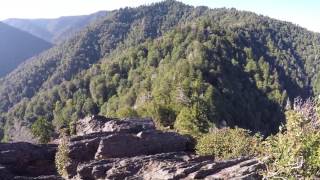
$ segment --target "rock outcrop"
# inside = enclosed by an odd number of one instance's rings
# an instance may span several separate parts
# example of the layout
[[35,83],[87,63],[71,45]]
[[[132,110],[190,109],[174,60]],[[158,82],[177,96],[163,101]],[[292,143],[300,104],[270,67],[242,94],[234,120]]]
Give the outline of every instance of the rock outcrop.
[[71,160],[67,167],[68,178],[75,178],[77,174],[77,168],[91,161],[108,159],[113,158],[127,158],[136,156],[149,155],[172,152],[186,152],[191,150],[193,142],[191,138],[184,136],[182,136],[174,132],[163,132],[156,130],[152,120],[126,119],[121,120],[117,119],[110,119],[99,116],[93,116],[78,121],[76,132],[83,135],[70,138],[68,146],[68,158]]
[[155,129],[155,125],[151,119],[131,118],[127,119],[107,118],[103,116],[95,115],[91,116],[89,116],[83,119],[78,120],[78,121],[76,125],[76,133],[78,136],[88,134],[102,132],[109,132],[116,133],[114,132],[125,133],[137,133],[146,130],[153,130]]
[[233,179],[259,179],[258,170],[263,166],[257,159],[241,158],[227,161],[215,162],[212,157],[198,157],[192,154],[183,152],[173,152],[171,153],[164,153],[146,156],[139,156],[128,158],[114,158],[101,160],[97,160],[79,165],[77,169],[77,174],[73,179],[83,179],[87,180],[100,179],[146,179],[150,180],[152,179],[156,180],[169,179]]
[[25,142],[18,142],[16,143],[0,143],[0,174],[1,180],[23,179],[42,179],[53,180],[60,179],[57,174],[54,161],[57,145],[36,145]]
[[151,131],[147,132],[141,132],[137,134],[127,134],[123,133],[119,134],[113,134],[108,136],[101,139],[96,153],[95,155],[95,159],[99,159],[127,157],[131,157],[141,155],[147,155],[160,153],[173,152],[187,151],[191,143],[190,139],[186,137],[178,135],[174,133],[169,132],[165,133],[158,131]]
[[152,120],[144,119],[124,119],[120,120],[98,116],[92,116],[78,121],[76,128],[77,136],[71,137],[68,142],[68,151],[67,156],[69,161],[66,166],[66,179],[81,179],[85,180],[102,179],[233,179],[259,179],[258,170],[262,168],[262,163],[255,159],[245,157],[226,161],[215,161],[213,157],[200,157],[192,153],[194,142],[190,137],[181,135],[174,132],[163,132],[156,130]]
[[[257,159],[245,157],[223,161],[217,161],[211,156],[198,156],[193,153],[194,143],[192,138],[173,132],[163,132],[156,129],[152,120],[146,119],[121,119],[107,118],[100,116],[92,116],[81,120],[75,125],[76,129],[77,135],[62,140],[59,156],[62,155],[62,161],[57,164],[62,164],[64,175],[64,179],[77,180],[114,179],[114,180],[131,179],[161,180],[176,179],[260,179],[259,170],[263,168],[263,164]],[[0,180],[58,180],[62,178],[57,175],[54,159],[57,151],[57,145],[37,145],[24,142],[17,143],[0,143]]]

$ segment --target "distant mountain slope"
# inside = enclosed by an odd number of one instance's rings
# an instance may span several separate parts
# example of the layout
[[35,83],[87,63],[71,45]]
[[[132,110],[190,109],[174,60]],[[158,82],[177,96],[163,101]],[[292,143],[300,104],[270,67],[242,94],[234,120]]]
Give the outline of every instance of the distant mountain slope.
[[266,134],[275,133],[284,119],[283,109],[287,101],[297,96],[307,97],[320,93],[320,36],[296,25],[247,12],[230,9],[211,9],[204,7],[192,7],[172,0],[136,8],[126,8],[110,12],[107,16],[89,26],[69,40],[49,50],[19,67],[0,82],[0,111],[3,120],[6,140],[19,140],[37,119],[44,118],[56,128],[69,127],[72,131],[72,125],[77,119],[89,114],[101,114],[109,116],[130,116],[153,117],[159,126],[176,129],[184,133],[203,133],[214,127],[237,126]]
[[55,19],[8,19],[3,22],[5,23],[22,30],[30,33],[38,37],[51,42],[55,43],[60,42],[66,39],[72,35],[76,32],[80,31],[81,29],[89,24],[94,21],[107,15],[107,11],[101,11],[96,13],[88,15],[76,16],[70,16],[62,17]]
[[21,63],[27,59],[53,46],[49,43],[26,32],[20,30],[0,22],[0,77],[5,75],[17,67]]

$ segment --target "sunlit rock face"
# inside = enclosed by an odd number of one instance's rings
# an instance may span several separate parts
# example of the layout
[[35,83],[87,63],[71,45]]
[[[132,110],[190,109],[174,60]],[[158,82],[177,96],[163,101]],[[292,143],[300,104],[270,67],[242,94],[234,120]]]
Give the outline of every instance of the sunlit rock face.
[[[259,179],[260,177],[258,173],[263,167],[262,163],[257,159],[245,157],[240,157],[236,159],[221,161],[215,161],[213,156],[199,156],[194,154],[194,140],[188,136],[181,135],[175,132],[167,132],[156,130],[154,123],[151,119],[124,119],[108,118],[101,116],[91,116],[80,120],[76,125],[76,135],[55,141],[61,143],[65,142],[67,149],[66,153],[67,161],[64,165],[65,169],[65,173],[63,179],[82,180],[109,179],[214,179]],[[55,156],[57,151],[57,144],[42,145],[25,142],[18,142],[16,143],[0,143],[0,174],[1,180],[24,179],[59,180],[63,178],[58,175],[56,168]]]
[[259,178],[258,169],[262,167],[261,163],[257,160],[244,157],[232,160],[216,162],[212,156],[203,157],[193,154],[194,142],[192,138],[173,132],[163,132],[156,129],[151,119],[123,119],[107,118],[100,116],[91,116],[77,121],[76,128],[77,135],[72,137],[68,141],[68,155],[69,162],[66,168],[67,174],[65,179],[121,179],[129,178],[148,179],[196,179],[255,178]]

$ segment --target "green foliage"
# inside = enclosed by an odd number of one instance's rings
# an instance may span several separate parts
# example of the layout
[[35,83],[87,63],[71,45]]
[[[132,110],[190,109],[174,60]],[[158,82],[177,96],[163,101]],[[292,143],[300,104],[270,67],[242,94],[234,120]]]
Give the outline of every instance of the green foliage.
[[234,9],[221,9],[195,8],[171,0],[137,8],[127,8],[115,11],[90,26],[73,38],[53,48],[21,66],[14,72],[0,81],[0,114],[4,115],[6,132],[10,132],[14,120],[22,120],[28,125],[42,115],[58,129],[65,127],[72,127],[76,120],[90,114],[101,114],[109,116],[126,116],[153,117],[159,127],[175,128],[184,133],[201,134],[207,132],[210,127],[236,126],[266,135],[277,132],[279,126],[285,119],[283,111],[286,100],[299,96],[307,97],[317,92],[318,83],[317,72],[320,67],[316,57],[319,50],[319,36],[289,23],[278,21],[246,12],[240,12]]
[[[116,11],[90,26],[70,40],[53,48],[21,66],[10,75],[0,80],[0,106],[1,124],[4,128],[6,140],[10,141],[8,134],[13,127],[13,120],[22,121],[27,125],[33,122],[32,131],[43,142],[49,141],[52,131],[51,121],[56,130],[66,126],[72,133],[76,120],[91,114],[101,114],[112,117],[152,117],[159,127],[173,128],[184,134],[190,134],[200,139],[197,146],[198,154],[213,155],[218,159],[260,154],[270,156],[266,178],[275,178],[280,177],[296,179],[301,177],[312,178],[320,175],[320,138],[318,118],[319,102],[311,100],[304,104],[300,101],[295,102],[293,108],[284,112],[285,102],[298,96],[303,98],[320,94],[320,66],[318,55],[320,51],[320,36],[297,26],[247,12],[242,12],[232,9],[222,9],[194,8],[171,0],[137,8],[127,8]],[[67,150],[62,146],[57,159],[59,172],[64,175],[65,154]],[[281,124],[285,124],[278,134],[269,137],[263,142],[259,136],[250,136],[250,132],[241,128],[267,135],[277,133]],[[226,128],[208,133],[209,129],[224,126],[239,127],[234,129]]]
[[205,135],[199,139],[197,145],[196,144],[197,153],[201,155],[213,155],[217,159],[226,159],[235,158],[243,156],[251,156],[259,154],[262,150],[261,144],[262,140],[259,135],[251,136],[249,131],[239,128],[232,129],[230,128],[222,128],[224,129],[215,130]]
[[200,129],[198,125],[198,122],[194,109],[190,108],[183,108],[178,115],[174,126],[180,133],[184,134],[188,134],[197,135],[200,133]]
[[286,115],[287,122],[282,131],[274,136],[269,138],[266,142],[267,151],[266,154],[271,156],[268,163],[268,170],[266,173],[266,177],[271,178],[275,178],[279,177],[286,178],[292,178],[294,179],[303,177],[312,179],[318,177],[320,174],[320,144],[319,121],[319,114],[317,114],[318,106],[317,100],[312,100],[310,99],[303,103],[301,99],[296,99],[294,105],[293,109],[287,110]]
[[315,81],[314,82],[313,89],[316,95],[317,93],[319,96],[320,92],[320,73],[318,70],[318,72],[315,76]]
[[68,145],[68,137],[64,135],[62,135],[60,139],[60,141],[57,152],[55,156],[55,163],[58,173],[63,177],[67,177],[66,167],[69,162],[68,154],[69,150]]
[[145,117],[151,117],[155,122],[158,127],[170,127],[172,128],[176,119],[176,113],[173,109],[172,107],[161,104],[159,104],[155,102],[148,102],[150,103],[145,103],[143,106],[139,107],[138,112],[139,115]]
[[184,107],[180,112],[176,119],[174,126],[178,131],[179,132],[183,134],[190,134],[195,136],[199,136],[200,134],[201,133],[206,132],[209,127],[208,122],[209,121],[206,115],[202,109],[200,109],[196,106],[194,106],[190,108],[186,107]]
[[32,124],[31,130],[34,136],[38,138],[40,143],[47,143],[49,142],[53,132],[53,128],[52,124],[45,119],[46,118],[40,117]]
[[303,149],[304,147],[303,154],[304,158],[305,156],[305,161],[304,170],[308,176],[312,175],[316,175],[319,176],[320,174],[319,169],[320,171],[320,133],[318,132],[314,133],[304,135],[306,136],[303,140]]
[[130,107],[126,107],[119,109],[117,112],[117,117],[121,118],[132,117],[138,117],[138,115],[136,111]]

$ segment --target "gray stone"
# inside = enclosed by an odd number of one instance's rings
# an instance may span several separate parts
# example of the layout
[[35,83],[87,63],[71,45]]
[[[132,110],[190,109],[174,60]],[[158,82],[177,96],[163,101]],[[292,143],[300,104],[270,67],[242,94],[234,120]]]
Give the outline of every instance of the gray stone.
[[[70,138],[68,155],[69,159],[67,166],[68,179],[81,180],[108,179],[212,179],[260,179],[259,170],[263,168],[261,162],[256,159],[244,157],[236,159],[223,161],[215,161],[212,156],[198,156],[192,153],[194,142],[190,137],[184,136],[174,132],[163,132],[156,130],[153,123],[148,120],[130,119],[121,120],[117,119],[97,117],[92,117],[80,121],[81,126],[78,126],[78,132],[81,131],[80,135],[75,136]],[[90,123],[86,127],[85,123]]]
[[131,118],[118,119],[116,118],[107,118],[103,116],[95,115],[78,120],[76,124],[76,134],[79,135],[84,135],[93,133],[108,132],[120,132],[133,133],[137,133],[144,130],[151,129],[155,129],[155,125],[151,119]]
[[[67,142],[68,151],[67,155],[69,160],[65,165],[67,173],[65,179],[82,180],[109,179],[144,179],[148,180],[185,179],[261,179],[258,171],[264,168],[263,164],[258,160],[254,158],[242,157],[236,159],[221,161],[215,161],[212,156],[197,156],[192,152],[194,143],[192,138],[173,132],[164,132],[155,130],[154,124],[150,120],[140,119],[125,119],[121,120],[99,116],[93,116],[79,121],[78,126],[78,135],[69,138]],[[38,145],[22,142],[18,143],[0,143],[0,180],[59,180],[62,178],[57,175],[54,161],[57,145]]]
[[97,160],[79,165],[77,169],[77,175],[72,179],[84,179],[88,180],[99,179],[135,179],[153,180],[165,179],[163,180],[172,179],[205,179],[209,180],[214,179],[261,179],[258,173],[259,168],[261,168],[262,164],[259,160],[244,157],[236,159],[224,161],[216,161],[210,156],[200,158],[196,155],[184,152],[173,152],[171,153],[164,153],[146,156],[146,155],[127,158],[113,158],[102,160]]
[[[25,142],[18,142],[16,143],[0,143],[0,174],[5,174],[10,177],[8,179],[13,179],[11,175],[16,179],[20,177],[20,180],[22,177],[29,178],[34,178],[42,176],[49,176],[53,175],[54,177],[57,173],[55,166],[54,160],[57,146],[55,145],[37,145]],[[3,175],[0,176],[4,178]]]
[[189,144],[192,143],[190,139],[186,137],[173,132],[148,131],[144,131],[137,134],[117,133],[106,137],[101,139],[97,152],[94,159],[102,159],[120,157],[129,157],[141,155],[147,155],[161,153],[171,152],[188,151]]

